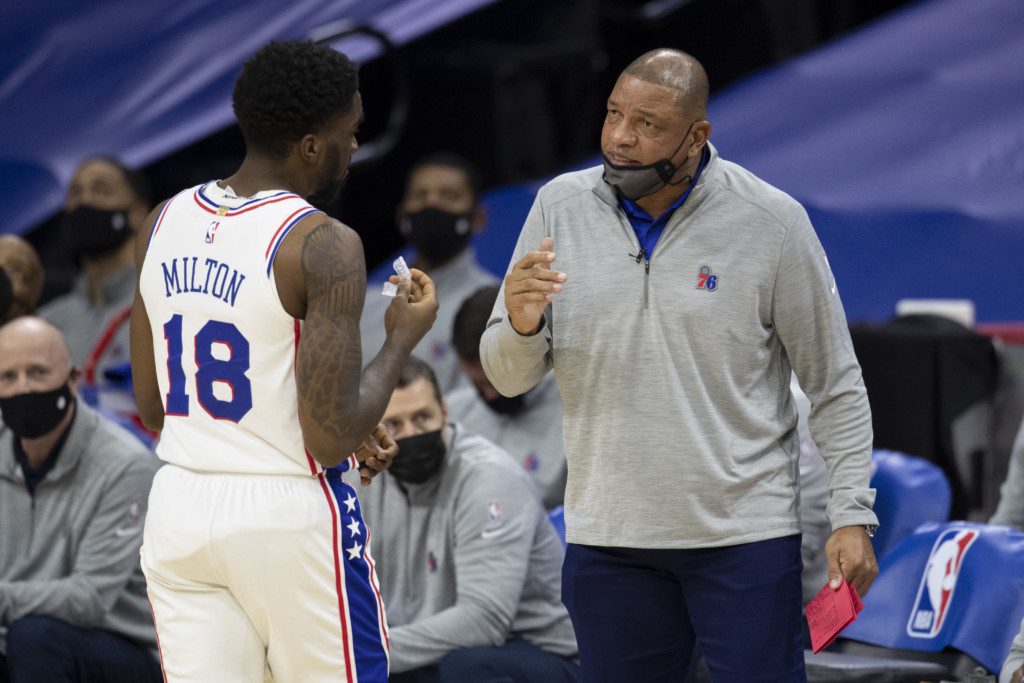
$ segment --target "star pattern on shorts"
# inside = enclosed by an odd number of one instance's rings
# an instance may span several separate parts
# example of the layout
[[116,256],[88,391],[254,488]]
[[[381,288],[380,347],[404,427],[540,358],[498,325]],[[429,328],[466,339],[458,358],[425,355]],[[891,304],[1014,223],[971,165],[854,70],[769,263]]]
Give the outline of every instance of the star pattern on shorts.
[[352,547],[346,549],[346,552],[348,552],[348,560],[354,560],[359,559],[360,555],[362,551],[362,547],[359,543],[355,543]]
[[360,525],[357,520],[353,519],[346,527],[350,530],[352,537],[360,535]]
[[346,512],[354,512],[355,506],[357,500],[350,492],[348,496],[343,502],[346,506]]

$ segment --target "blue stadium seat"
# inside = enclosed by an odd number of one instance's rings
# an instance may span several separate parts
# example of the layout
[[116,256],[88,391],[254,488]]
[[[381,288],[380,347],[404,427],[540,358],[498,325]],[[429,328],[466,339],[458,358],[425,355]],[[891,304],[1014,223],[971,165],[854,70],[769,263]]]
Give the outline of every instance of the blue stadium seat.
[[879,529],[873,540],[875,555],[880,559],[922,524],[930,522],[944,522],[948,520],[951,500],[951,488],[946,476],[939,467],[924,459],[893,451],[877,450],[872,453],[873,458],[871,485],[877,492],[874,509],[879,519]]
[[887,648],[937,653],[949,647],[967,654],[992,672],[998,672],[1024,615],[1024,533],[1007,527],[957,521],[921,526],[894,548],[880,563],[880,573],[864,600],[864,608],[857,620],[842,634],[845,638]]
[[565,531],[564,510],[563,506],[558,506],[548,512],[548,518],[555,529],[562,543],[563,547],[566,545]]

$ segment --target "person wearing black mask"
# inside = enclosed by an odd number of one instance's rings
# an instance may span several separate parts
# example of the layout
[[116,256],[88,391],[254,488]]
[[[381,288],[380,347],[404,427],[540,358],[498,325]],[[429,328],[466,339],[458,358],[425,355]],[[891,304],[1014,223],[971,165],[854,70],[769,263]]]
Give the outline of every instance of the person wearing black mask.
[[[391,683],[440,681],[515,680],[565,682],[578,680],[574,634],[560,596],[561,544],[544,511],[531,480],[503,449],[447,420],[447,409],[433,370],[423,361],[412,357],[404,369],[381,420],[400,448],[389,469],[378,477],[380,484],[360,490],[360,507],[373,538],[373,549],[389,623]],[[353,542],[366,543],[369,539],[353,538]],[[344,545],[348,548],[350,537],[346,531]]]
[[142,224],[150,208],[149,188],[143,176],[110,157],[94,157],[83,162],[74,173],[67,192],[60,228],[62,245],[71,259],[82,271],[70,292],[53,300],[41,308],[39,314],[64,331],[74,364],[88,370],[87,380],[101,379],[106,369],[123,365],[129,361],[128,313],[136,290],[132,237]]
[[[439,309],[436,323],[413,352],[427,360],[435,371],[444,392],[467,384],[450,346],[449,334],[456,308],[464,298],[481,286],[497,282],[496,278],[477,265],[469,238],[483,230],[486,224],[486,212],[479,202],[479,182],[476,170],[466,159],[449,152],[439,152],[421,159],[411,168],[401,203],[395,213],[401,234],[415,250],[411,264],[427,273],[434,280],[438,293]],[[369,286],[360,326],[364,359],[369,359],[384,341],[384,312],[391,300],[381,296],[381,286]]]
[[0,681],[160,681],[161,675],[154,631],[139,560],[147,498],[159,461],[133,437],[77,399],[75,388],[77,378],[60,331],[38,317],[22,316],[0,327],[0,414],[5,428],[0,429],[0,516],[4,527],[0,558]]
[[540,491],[545,507],[550,510],[562,504],[564,499],[567,470],[563,441],[563,412],[561,400],[553,375],[547,375],[531,390],[513,397],[505,397],[496,390],[487,377],[480,361],[479,344],[500,288],[495,284],[478,289],[462,303],[455,316],[452,328],[452,344],[461,368],[472,385],[457,388],[446,396],[450,415],[469,430],[492,441],[512,455],[531,476]]

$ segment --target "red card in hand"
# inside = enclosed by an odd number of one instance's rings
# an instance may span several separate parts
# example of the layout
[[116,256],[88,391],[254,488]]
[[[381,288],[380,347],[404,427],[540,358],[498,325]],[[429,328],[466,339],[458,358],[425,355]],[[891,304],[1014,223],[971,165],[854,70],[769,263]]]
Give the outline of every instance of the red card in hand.
[[855,588],[844,580],[839,589],[834,590],[827,584],[806,607],[806,615],[810,631],[813,653],[818,653],[832,643],[845,628],[856,620],[858,612],[863,609],[863,605]]

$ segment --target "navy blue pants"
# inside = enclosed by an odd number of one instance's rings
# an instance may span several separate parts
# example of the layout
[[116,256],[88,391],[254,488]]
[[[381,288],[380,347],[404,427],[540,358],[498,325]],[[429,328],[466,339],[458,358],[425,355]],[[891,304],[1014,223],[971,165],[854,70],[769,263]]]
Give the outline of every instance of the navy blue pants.
[[523,639],[514,639],[502,646],[464,648],[453,651],[444,657],[438,666],[426,667],[399,674],[392,674],[389,678],[390,683],[574,683],[579,680],[579,666],[574,662],[543,650]]
[[162,678],[160,664],[147,648],[107,631],[76,627],[49,616],[31,615],[10,623],[6,639],[7,651],[6,661],[0,657],[0,681],[15,683],[63,683],[67,682],[86,683],[161,682]]
[[705,549],[641,549],[597,547],[568,544],[563,569],[562,598],[572,619],[580,652],[582,680],[588,683],[634,681],[685,681],[696,642],[716,683],[765,681],[775,683],[806,681],[803,654],[800,535],[740,545]]

